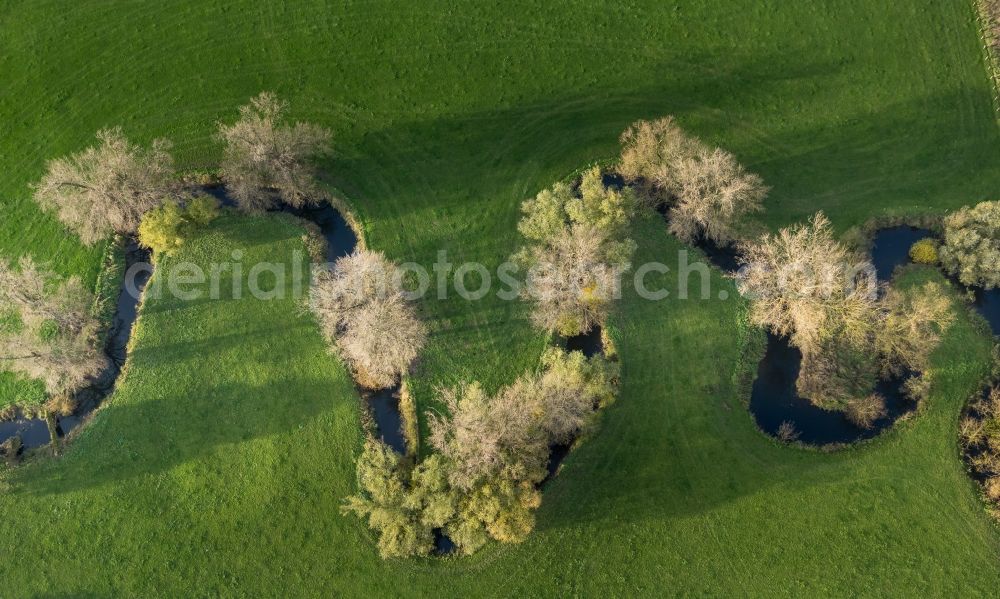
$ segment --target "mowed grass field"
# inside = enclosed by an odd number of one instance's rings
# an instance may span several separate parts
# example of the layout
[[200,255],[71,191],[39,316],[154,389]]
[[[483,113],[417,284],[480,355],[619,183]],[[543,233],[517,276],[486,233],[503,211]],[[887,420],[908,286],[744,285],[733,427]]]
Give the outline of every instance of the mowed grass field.
[[[1000,539],[963,472],[955,440],[959,409],[989,366],[989,341],[962,319],[937,357],[937,386],[924,412],[871,443],[836,455],[804,452],[773,444],[754,429],[734,380],[745,332],[739,300],[645,302],[629,296],[612,323],[624,365],[622,397],[605,415],[600,433],[572,455],[546,492],[535,535],[520,547],[492,546],[472,558],[383,562],[365,525],[338,512],[341,499],[354,491],[353,459],[361,440],[356,396],[342,367],[325,352],[318,331],[296,302],[147,300],[137,329],[128,373],[106,405],[61,458],[21,467],[0,499],[0,581],[4,595],[454,595],[681,594],[914,594],[990,594],[1000,582]],[[0,12],[0,163],[0,252],[12,257],[28,251],[61,272],[96,280],[101,248],[83,248],[31,203],[27,185],[42,174],[45,159],[84,147],[101,126],[120,125],[138,141],[169,135],[182,167],[211,166],[219,157],[213,126],[260,90],[272,89],[291,102],[293,117],[325,124],[335,133],[337,154],[324,166],[363,220],[369,245],[399,260],[431,264],[442,249],[453,264],[473,259],[494,267],[517,247],[518,203],[567,173],[617,151],[617,134],[634,119],[674,113],[690,130],[734,152],[773,187],[764,219],[773,228],[825,209],[841,231],[883,213],[949,209],[995,195],[1000,179],[1000,139],[970,2],[859,0],[804,3],[683,1],[672,3],[463,4],[162,2],[11,2]],[[418,402],[426,409],[433,386],[477,378],[497,387],[534,365],[545,341],[527,325],[524,306],[490,299],[471,303],[452,297],[420,304],[433,335],[416,377]],[[176,257],[206,264],[239,248],[253,258],[291,262],[301,234],[289,221],[228,215]],[[641,259],[671,261],[680,247],[654,218],[636,223]],[[0,391],[25,385],[6,379]]]

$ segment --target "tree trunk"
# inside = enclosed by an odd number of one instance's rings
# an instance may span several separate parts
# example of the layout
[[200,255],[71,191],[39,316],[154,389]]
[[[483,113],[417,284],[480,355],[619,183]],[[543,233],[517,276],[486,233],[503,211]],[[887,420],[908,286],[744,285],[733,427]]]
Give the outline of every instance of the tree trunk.
[[45,410],[42,417],[45,419],[50,437],[50,444],[53,454],[58,455],[60,448],[60,440],[58,434],[58,427],[55,415],[51,410]]

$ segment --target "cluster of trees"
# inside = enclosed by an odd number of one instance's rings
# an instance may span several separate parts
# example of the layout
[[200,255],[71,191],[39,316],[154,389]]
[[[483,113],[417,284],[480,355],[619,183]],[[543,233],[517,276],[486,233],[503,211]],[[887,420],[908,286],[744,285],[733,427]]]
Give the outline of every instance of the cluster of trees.
[[626,269],[636,246],[628,234],[628,226],[636,207],[635,194],[629,189],[619,191],[604,187],[600,169],[595,167],[583,175],[578,195],[569,184],[559,183],[523,203],[519,230],[528,242],[512,259],[528,269],[528,279],[524,291],[525,298],[534,301],[533,322],[540,328],[567,336],[584,333],[603,321],[618,290],[619,274]]
[[[144,147],[129,141],[118,127],[97,132],[99,144],[69,156],[49,161],[44,176],[34,187],[34,199],[43,209],[55,212],[60,221],[79,236],[84,243],[90,245],[113,234],[132,235],[137,233],[144,215],[165,205],[189,203],[190,197],[175,169],[168,141],[159,139]],[[330,131],[308,123],[285,124],[283,120],[287,105],[266,91],[240,109],[240,119],[232,124],[219,124],[219,137],[225,144],[220,173],[228,191],[244,211],[257,212],[273,207],[280,201],[297,207],[322,195],[316,182],[315,159],[329,151]],[[172,243],[170,229],[178,219],[175,208],[166,207],[154,217],[159,221],[152,228],[166,228],[155,242],[169,249]]]
[[69,413],[73,408],[72,395],[90,379],[98,375],[107,364],[107,358],[99,348],[99,326],[93,297],[77,277],[61,280],[52,273],[37,266],[31,258],[23,257],[16,266],[0,260],[0,367],[43,382],[50,400],[45,407],[46,413]]
[[[112,235],[138,235],[142,243],[160,253],[175,250],[194,227],[208,225],[220,212],[216,199],[193,196],[178,177],[168,140],[156,139],[147,147],[129,141],[118,127],[97,132],[98,143],[79,152],[49,161],[42,179],[33,186],[33,198],[43,210],[51,211],[88,246]],[[77,278],[58,283],[53,275],[38,268],[29,258],[15,267],[5,262],[0,263],[0,344],[0,366],[42,380],[54,401],[66,406],[72,393],[103,368],[106,356],[97,348],[99,324],[92,309],[93,299]],[[219,124],[219,136],[226,144],[221,173],[226,186],[247,212],[270,208],[277,200],[300,206],[308,197],[318,196],[312,159],[329,150],[330,132],[310,124],[283,125],[281,121],[286,105],[266,92],[241,109],[241,119],[232,125]],[[375,320],[385,315],[360,310],[358,318]],[[383,374],[373,367],[376,378]]]
[[543,356],[541,373],[524,376],[491,396],[477,382],[441,391],[441,400],[450,416],[431,415],[431,442],[437,452],[413,468],[387,447],[376,440],[368,440],[357,466],[360,494],[347,500],[345,510],[367,518],[371,527],[379,532],[379,548],[385,558],[427,553],[433,549],[434,531],[440,529],[465,553],[473,553],[490,539],[514,543],[524,540],[534,527],[534,511],[540,504],[539,483],[544,479],[551,446],[568,443],[592,427],[597,409],[613,401],[616,392],[617,366],[600,356],[588,359],[581,353],[552,348]]
[[1000,201],[981,203],[972,208],[964,207],[946,217],[944,223],[944,242],[939,251],[940,260],[944,268],[958,277],[962,283],[971,286],[979,285],[989,289],[1000,286]]
[[670,116],[653,121],[638,121],[621,135],[622,150],[619,166],[622,175],[636,187],[648,204],[669,207],[668,219],[671,232],[691,244],[702,237],[721,245],[730,244],[737,236],[736,228],[739,220],[746,215],[763,210],[763,201],[769,191],[759,176],[746,170],[729,152],[708,145],[683,131]]
[[[967,413],[960,422],[959,433],[960,442],[971,467],[981,481],[985,495],[995,504],[1000,504],[1000,387],[994,387],[986,392],[983,396],[972,402]],[[1000,509],[994,506],[993,513],[1000,516]]]
[[352,370],[356,381],[362,386],[374,389],[391,387],[410,368],[426,341],[427,331],[408,302],[402,289],[395,265],[379,252],[359,250],[353,254],[340,258],[329,271],[314,272],[310,294],[310,306],[327,338]]
[[[835,239],[828,219],[820,212],[806,224],[795,225],[742,246],[742,258],[746,266],[738,282],[742,293],[751,299],[750,320],[790,340],[802,353],[802,367],[797,383],[800,394],[823,407],[845,410],[860,426],[869,426],[884,413],[884,400],[872,393],[879,377],[921,372],[928,368],[930,356],[954,318],[951,302],[940,284],[934,282],[904,290],[889,288],[880,293],[873,266]],[[914,380],[911,391],[922,387]]]

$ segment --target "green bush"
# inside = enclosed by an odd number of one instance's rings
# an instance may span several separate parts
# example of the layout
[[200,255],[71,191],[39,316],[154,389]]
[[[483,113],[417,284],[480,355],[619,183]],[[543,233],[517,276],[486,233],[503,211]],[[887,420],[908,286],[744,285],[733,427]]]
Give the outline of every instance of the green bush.
[[412,492],[408,490],[407,473],[398,455],[390,447],[374,439],[368,439],[357,463],[357,476],[360,493],[347,499],[341,510],[346,513],[353,513],[368,520],[369,526],[379,534],[379,552],[385,558],[428,554],[433,548],[433,527],[423,523],[421,516],[421,503],[409,501]]
[[379,537],[379,549],[383,558],[427,554],[433,549],[434,530],[441,529],[464,554],[472,554],[491,539],[510,544],[524,541],[535,526],[535,511],[542,501],[538,486],[545,476],[551,445],[568,443],[587,432],[597,408],[612,403],[617,390],[618,366],[601,357],[585,358],[582,353],[553,348],[542,356],[542,373],[526,375],[490,397],[477,382],[441,392],[441,399],[450,417],[432,416],[431,441],[437,451],[414,468],[380,441],[369,439],[356,465],[360,493],[347,499],[342,511],[364,517]]
[[158,253],[168,254],[180,247],[193,230],[208,225],[220,215],[220,206],[218,200],[209,196],[200,196],[187,202],[186,207],[182,208],[177,202],[169,201],[147,213],[143,218],[138,230],[140,244]]
[[206,226],[216,219],[220,214],[220,202],[216,198],[209,196],[199,196],[187,202],[185,213],[186,219],[193,224],[200,226]]
[[937,263],[939,258],[938,253],[938,244],[932,239],[924,239],[913,244],[909,251],[909,256],[914,263],[921,264],[932,265]]
[[185,220],[182,210],[176,202],[167,202],[145,214],[138,228],[138,236],[140,244],[158,253],[168,254],[180,247],[184,240],[183,231]]

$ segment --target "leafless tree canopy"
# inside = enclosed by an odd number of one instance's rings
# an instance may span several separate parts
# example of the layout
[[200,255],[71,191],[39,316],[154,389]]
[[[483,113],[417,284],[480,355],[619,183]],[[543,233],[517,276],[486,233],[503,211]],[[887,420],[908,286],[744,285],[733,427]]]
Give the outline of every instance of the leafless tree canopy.
[[525,404],[524,392],[530,383],[520,379],[515,385],[504,389],[494,397],[490,397],[478,383],[442,390],[440,399],[451,417],[432,416],[432,443],[453,466],[448,474],[451,485],[468,490],[487,477],[495,475],[509,465],[526,474],[543,472],[548,450],[546,440],[540,429],[537,415],[532,413]]
[[702,150],[694,156],[683,158],[675,163],[673,179],[677,188],[677,201],[670,211],[670,231],[681,239],[690,243],[702,236],[717,243],[727,243],[734,239],[733,224],[744,214],[763,211],[762,202],[769,190],[758,175],[746,171],[731,154],[719,149],[710,152]]
[[741,216],[763,210],[762,202],[769,191],[759,176],[746,170],[730,152],[711,147],[683,131],[670,116],[653,121],[637,121],[621,135],[622,151],[619,167],[624,177],[640,190],[641,195],[652,205],[670,205],[670,231],[688,243],[702,236],[717,243],[728,243],[735,238],[734,228]]
[[396,284],[395,266],[379,252],[360,250],[338,260],[331,273],[319,273],[313,280],[310,296],[310,305],[328,339],[335,343],[339,352],[354,372],[359,383],[370,388],[383,388],[393,385],[399,376],[407,371],[426,341],[426,328],[417,318],[413,310]]
[[[880,300],[873,267],[867,261],[860,261],[834,239],[827,219],[819,212],[808,225],[796,225],[743,247],[743,258],[748,267],[741,275],[740,289],[751,298],[751,320],[785,337],[802,351],[802,366],[797,385],[800,394],[825,407],[845,409],[860,426],[869,426],[882,414],[871,391],[881,371],[882,376],[922,372],[929,368],[931,354],[954,319],[951,301],[940,284],[931,282],[912,289],[888,288]],[[926,387],[926,380],[907,383],[911,391]]]
[[523,217],[518,227],[529,243],[514,257],[530,269],[524,296],[535,301],[533,320],[540,328],[569,335],[585,332],[605,319],[611,302],[617,295],[618,274],[626,268],[635,248],[635,242],[627,236],[627,227],[636,207],[634,197],[629,189],[621,192],[607,189],[602,185],[600,170],[595,168],[584,174],[578,198],[568,185],[560,183],[522,204]]
[[287,104],[271,93],[265,92],[251,100],[250,104],[240,108],[240,119],[232,125],[219,124],[219,136],[226,145],[221,166],[221,175],[229,192],[244,210],[257,213],[273,207],[280,201],[297,208],[320,195],[313,161],[318,157],[329,152],[331,135],[327,129],[308,123],[284,124],[283,119]]
[[179,192],[179,183],[175,176],[172,156],[168,152],[170,145],[166,140],[155,140],[149,149],[130,143],[118,128],[98,132],[99,145],[69,156],[48,162],[46,175],[34,187],[34,199],[43,209],[56,211],[58,218],[88,245],[115,233],[130,234],[136,232],[143,214]]
[[76,277],[59,283],[53,275],[38,268],[30,258],[21,258],[17,270],[5,261],[0,261],[0,313],[8,323],[0,331],[0,365],[4,368],[44,382],[47,392],[53,396],[65,396],[82,387],[89,378],[97,375],[106,364],[106,357],[98,348],[98,321],[92,316],[93,298]]
[[855,424],[861,428],[869,429],[880,419],[884,417],[887,413],[886,403],[884,398],[877,394],[871,394],[862,398],[854,398],[847,402],[846,416]]
[[597,407],[610,401],[614,395],[611,367],[601,358],[586,359],[581,353],[552,349],[543,358],[544,371],[540,374],[524,376],[491,397],[476,383],[443,390],[441,399],[451,417],[431,415],[431,442],[449,464],[449,480],[455,487],[468,490],[487,479],[498,476],[510,477],[517,481],[538,482],[543,478],[551,444],[568,442],[587,428]]
[[908,371],[924,371],[929,367],[931,354],[939,344],[943,335],[956,319],[951,303],[940,283],[928,282],[920,288],[904,291],[889,288],[884,299],[884,314],[877,329],[877,344],[889,372],[898,375]]
[[680,193],[681,187],[673,167],[681,160],[693,156],[710,151],[708,146],[684,132],[671,115],[652,121],[638,121],[625,130],[621,136],[622,151],[619,166],[622,176],[642,190],[644,199],[654,204],[670,203]]
[[783,229],[776,235],[766,234],[759,242],[742,244],[742,259],[747,268],[743,269],[739,282],[741,292],[752,299],[751,318],[755,324],[769,328],[776,334],[790,337],[793,344],[805,352],[819,347],[823,335],[835,332],[853,341],[864,342],[870,334],[877,312],[877,282],[872,264],[855,256],[834,238],[828,219],[820,212],[806,225],[797,225]]

